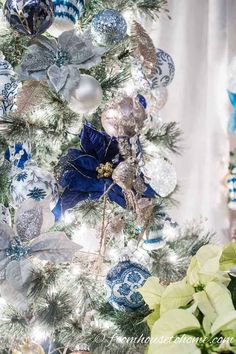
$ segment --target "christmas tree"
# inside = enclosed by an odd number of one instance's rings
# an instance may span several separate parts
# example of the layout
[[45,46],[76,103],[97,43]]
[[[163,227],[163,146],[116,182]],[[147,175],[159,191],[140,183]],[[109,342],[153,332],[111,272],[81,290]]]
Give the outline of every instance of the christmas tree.
[[[162,123],[159,112],[166,103],[168,94],[167,88],[174,78],[175,69],[172,57],[167,53],[155,47],[150,36],[136,18],[146,15],[149,20],[158,20],[160,12],[169,17],[166,0],[73,1],[57,0],[17,1],[7,0],[2,6],[3,21],[0,30],[0,84],[1,94],[0,117],[0,146],[2,161],[0,173],[0,198],[1,284],[0,353],[79,353],[128,354],[144,352],[151,331],[145,319],[153,310],[142,291],[138,291],[152,275],[157,277],[162,287],[184,278],[192,256],[212,239],[212,234],[204,231],[202,223],[192,222],[180,227],[168,214],[170,207],[177,205],[173,195],[177,188],[177,178],[170,156],[180,152],[181,132],[176,122]],[[140,341],[125,340],[121,338],[140,338]]]

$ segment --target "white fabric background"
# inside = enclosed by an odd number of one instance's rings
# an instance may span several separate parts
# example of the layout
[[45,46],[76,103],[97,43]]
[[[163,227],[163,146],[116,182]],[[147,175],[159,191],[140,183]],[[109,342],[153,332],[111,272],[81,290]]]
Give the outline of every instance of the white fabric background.
[[179,223],[201,216],[207,217],[210,228],[216,231],[220,241],[225,242],[229,236],[229,218],[224,191],[223,179],[227,171],[229,144],[227,134],[227,124],[229,113],[229,105],[226,90],[228,63],[236,52],[236,0],[169,0],[169,8],[172,21],[163,15],[158,22],[151,24],[146,21],[145,25],[152,37],[156,46],[166,51],[173,57],[176,67],[176,75],[174,81],[169,87],[169,99],[161,114],[164,121],[179,121],[184,134],[184,150],[182,156],[174,159],[181,189],[177,197],[180,202],[180,207],[172,209],[171,213]]

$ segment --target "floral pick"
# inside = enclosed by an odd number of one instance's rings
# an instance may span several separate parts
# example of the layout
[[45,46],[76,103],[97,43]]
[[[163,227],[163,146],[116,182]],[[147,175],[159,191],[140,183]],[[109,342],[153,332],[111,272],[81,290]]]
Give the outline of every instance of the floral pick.
[[80,73],[79,69],[89,69],[101,62],[101,56],[104,52],[104,49],[96,47],[93,44],[88,31],[82,34],[79,33],[75,30],[63,32],[58,39],[50,39],[44,36],[40,36],[34,39],[25,54],[20,65],[17,68],[17,72],[21,80],[40,80],[47,77],[50,88],[54,90],[56,93],[61,94],[64,99],[69,100],[70,97],[73,90],[77,87],[80,80]]
[[14,231],[8,224],[0,224],[0,272],[1,278],[0,287],[1,295],[11,304],[23,310],[28,307],[27,294],[30,287],[32,276],[32,272],[35,267],[31,258],[35,257],[43,261],[54,262],[67,262],[71,260],[75,254],[81,247],[68,239],[64,232],[51,232],[45,233],[46,230],[54,224],[54,218],[50,211],[49,202],[44,200],[44,202],[26,201],[16,213]]

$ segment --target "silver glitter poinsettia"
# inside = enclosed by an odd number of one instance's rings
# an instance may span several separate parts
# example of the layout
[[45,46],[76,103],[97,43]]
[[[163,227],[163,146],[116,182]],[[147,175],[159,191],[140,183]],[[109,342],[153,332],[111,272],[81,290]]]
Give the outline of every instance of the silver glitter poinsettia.
[[59,94],[60,94],[68,101],[73,90],[78,86],[80,79],[80,73],[79,69],[89,69],[101,62],[101,56],[104,52],[104,49],[98,48],[93,45],[89,30],[83,34],[79,33],[75,30],[63,32],[57,39],[50,39],[44,36],[40,36],[32,40],[31,44],[23,57],[21,64],[17,68],[17,72],[21,80],[40,80],[47,77],[50,88]]
[[31,201],[26,201],[18,211],[15,218],[15,224],[14,231],[9,225],[1,223],[0,228],[0,291],[3,298],[13,305],[20,309],[24,310],[28,307],[27,295],[30,288],[32,277],[32,272],[35,267],[32,261],[33,256],[42,261],[55,262],[70,262],[74,255],[81,247],[69,240],[64,232],[53,232],[43,233],[54,224],[54,217],[50,211],[48,201],[39,202]]

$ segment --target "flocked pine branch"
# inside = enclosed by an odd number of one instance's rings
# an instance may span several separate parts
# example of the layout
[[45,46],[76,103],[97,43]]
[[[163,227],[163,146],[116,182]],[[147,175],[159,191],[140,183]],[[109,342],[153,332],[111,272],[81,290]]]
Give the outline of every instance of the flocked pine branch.
[[[14,67],[19,64],[22,58],[23,53],[27,47],[29,42],[29,38],[27,36],[23,36],[14,31],[10,30],[9,29],[6,33],[0,36],[0,50],[4,55],[6,60]],[[1,18],[0,21],[2,21]]]
[[171,151],[171,152],[178,153],[180,152],[180,147],[179,145],[181,141],[181,138],[182,132],[178,126],[178,123],[174,122],[169,122],[171,123],[166,123],[162,124],[159,128],[149,130],[146,134],[146,138],[150,141]]

